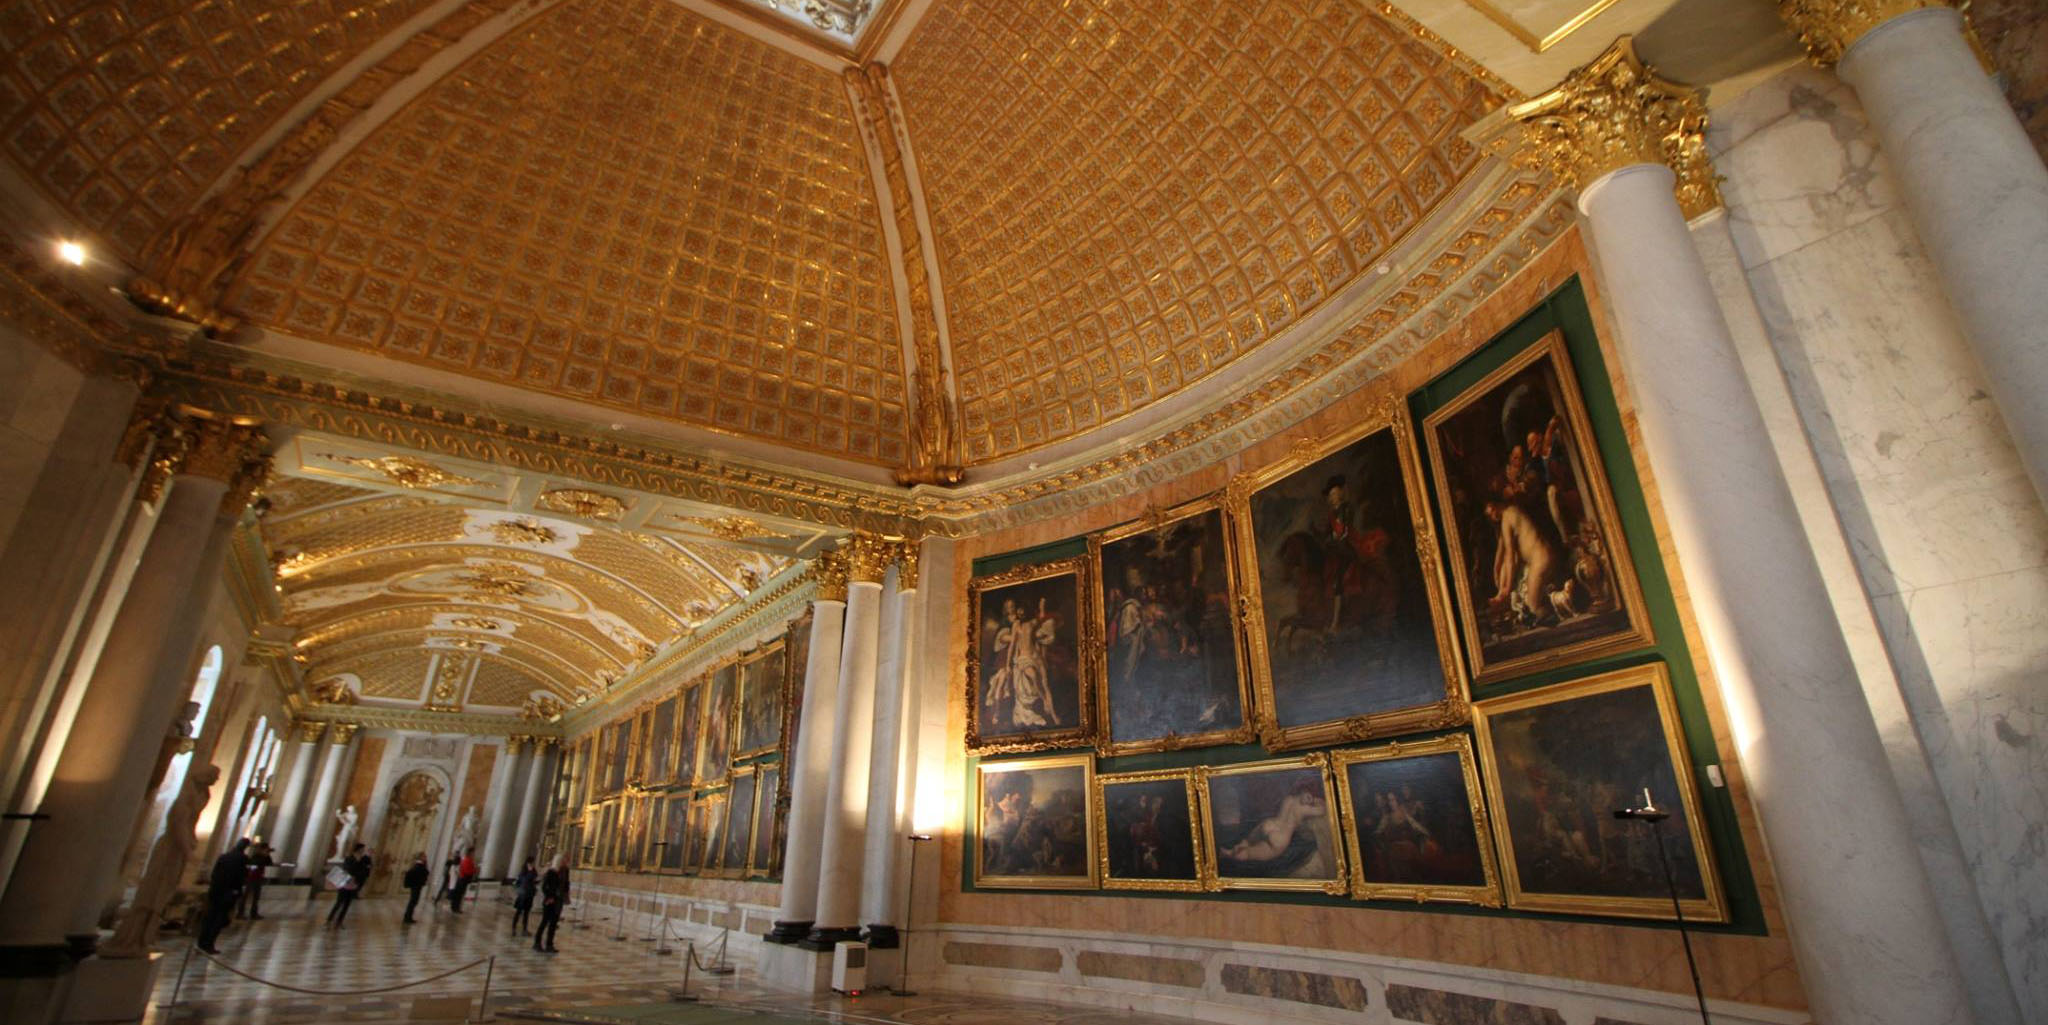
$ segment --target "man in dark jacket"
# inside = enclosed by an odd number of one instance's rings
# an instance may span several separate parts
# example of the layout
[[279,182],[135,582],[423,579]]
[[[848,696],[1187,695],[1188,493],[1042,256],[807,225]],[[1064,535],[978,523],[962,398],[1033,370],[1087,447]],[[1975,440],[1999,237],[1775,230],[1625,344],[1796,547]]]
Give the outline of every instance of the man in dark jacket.
[[259,840],[250,843],[246,853],[248,869],[245,887],[241,902],[241,917],[252,921],[261,919],[260,908],[260,895],[266,882],[267,871],[275,862],[268,844]]
[[246,852],[250,842],[246,837],[238,840],[230,850],[217,858],[210,872],[207,896],[207,908],[198,940],[199,949],[209,954],[218,954],[215,944],[219,935],[229,924],[237,900],[246,882],[249,864]]
[[327,918],[328,923],[336,928],[342,927],[349,909],[370,877],[372,869],[372,860],[367,851],[366,845],[358,843],[353,848],[350,855],[343,859],[340,866],[349,879],[336,892],[336,901]]
[[540,881],[540,890],[542,902],[542,920],[534,935],[534,951],[556,953],[554,940],[561,913],[568,903],[570,894],[569,872],[566,855],[558,855],[555,861],[543,875]]
[[412,924],[416,922],[414,912],[420,900],[424,888],[430,880],[431,872],[428,867],[425,852],[417,854],[414,863],[407,871],[402,880],[403,884],[409,891],[410,895],[403,918],[403,923]]

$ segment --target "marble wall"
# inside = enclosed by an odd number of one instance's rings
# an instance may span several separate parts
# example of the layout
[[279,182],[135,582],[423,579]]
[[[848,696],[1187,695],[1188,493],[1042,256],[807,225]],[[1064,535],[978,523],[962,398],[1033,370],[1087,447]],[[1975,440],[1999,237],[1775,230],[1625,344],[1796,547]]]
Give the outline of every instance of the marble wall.
[[[2040,832],[2048,810],[2048,580],[2048,517],[2032,490],[1852,91],[1829,73],[1798,66],[1716,109],[1710,143],[1723,185],[1737,278],[1753,297],[1760,342],[1747,358],[1761,394],[1781,387],[1790,413],[1775,419],[1781,457],[1811,464],[1801,506],[1817,551],[1842,553],[1829,583],[1895,766],[1984,1022],[2048,1021],[2048,943],[2048,881]],[[1787,465],[1797,488],[1802,467]]]
[[84,380],[83,373],[34,344],[12,337],[0,337],[0,480],[9,484],[0,490],[0,546],[10,536],[30,496],[29,482],[36,480],[71,412]]

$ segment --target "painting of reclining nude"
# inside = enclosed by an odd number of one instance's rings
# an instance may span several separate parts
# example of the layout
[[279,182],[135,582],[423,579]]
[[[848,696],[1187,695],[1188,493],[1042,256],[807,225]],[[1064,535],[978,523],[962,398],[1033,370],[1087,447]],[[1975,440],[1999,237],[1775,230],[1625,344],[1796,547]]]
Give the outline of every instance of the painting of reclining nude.
[[1096,780],[1097,838],[1105,888],[1197,891],[1203,888],[1201,848],[1196,828],[1196,789],[1191,769],[1097,775]]
[[1470,739],[1461,733],[1426,740],[1331,752],[1342,805],[1348,813],[1346,836],[1352,895],[1360,899],[1460,902],[1497,907],[1500,897]]
[[1230,889],[1313,890],[1337,895],[1346,892],[1344,862],[1337,838],[1337,807],[1326,754],[1317,753],[1299,757],[1204,769],[1196,780],[1207,816],[1205,877],[1214,887]]
[[1561,334],[1554,332],[1427,417],[1425,429],[1452,561],[1452,577],[1476,685],[1532,671],[1649,644],[1650,631],[1627,547]]
[[1234,599],[1235,589],[1226,518],[1214,500],[1204,499],[1090,538],[1096,573],[1094,601],[1103,641],[1098,697],[1102,707],[1102,752],[1113,755],[1242,742],[1252,739]]
[[[1477,703],[1474,720],[1510,908],[1670,919],[1674,911],[1656,846],[1662,842],[1686,921],[1724,921],[1726,910],[1707,846],[1688,758],[1664,666],[1652,663]],[[1615,818],[1614,811],[1643,806],[1646,792],[1655,806],[1671,814],[1654,828],[1643,822]]]
[[979,780],[975,884],[982,887],[1049,888],[1094,888],[1097,884],[1097,864],[1090,829],[1092,814],[1092,755],[1082,754],[980,763]]
[[1093,709],[1085,691],[1088,618],[1082,614],[1087,562],[1083,555],[1066,559],[1024,566],[973,580],[969,587],[969,631],[967,678],[967,749],[973,753],[1013,752],[1093,745]]
[[1438,728],[1464,721],[1462,674],[1437,561],[1419,555],[1417,522],[1428,522],[1406,418],[1383,406],[1363,435],[1271,465],[1252,478],[1239,510],[1240,549],[1251,557],[1242,578],[1250,598],[1247,635],[1262,741],[1275,751],[1385,734]]

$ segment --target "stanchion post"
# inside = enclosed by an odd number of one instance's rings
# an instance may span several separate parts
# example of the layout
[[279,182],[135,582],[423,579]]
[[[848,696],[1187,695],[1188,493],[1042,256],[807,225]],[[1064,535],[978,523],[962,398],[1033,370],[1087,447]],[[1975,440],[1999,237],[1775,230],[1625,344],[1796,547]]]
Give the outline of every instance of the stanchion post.
[[168,1005],[160,1004],[159,1008],[166,1011],[167,1015],[174,1015],[179,1004],[184,979],[195,947],[187,945],[175,983],[171,1000]]
[[625,911],[625,901],[624,894],[615,895],[615,906],[617,914],[617,933],[610,938],[616,942],[623,942],[626,938]]
[[686,954],[684,958],[684,975],[681,989],[671,992],[671,1001],[682,1002],[693,1002],[699,999],[696,995],[689,993],[691,967],[695,959],[694,940],[686,941]]
[[477,1017],[469,1019],[470,1022],[483,1023],[495,1020],[490,1012],[488,1004],[490,988],[494,973],[495,963],[495,955],[490,955],[486,962],[486,974],[479,999]]

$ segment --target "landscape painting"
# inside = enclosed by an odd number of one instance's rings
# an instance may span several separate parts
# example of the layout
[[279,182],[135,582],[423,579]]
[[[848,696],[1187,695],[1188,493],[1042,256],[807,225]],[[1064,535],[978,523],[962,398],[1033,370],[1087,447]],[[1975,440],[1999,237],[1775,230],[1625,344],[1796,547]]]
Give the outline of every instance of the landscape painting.
[[1047,888],[1095,888],[1097,879],[1095,849],[1090,837],[1092,756],[1086,754],[979,763],[976,831],[975,884],[980,887]]
[[1082,612],[1087,560],[1078,557],[1025,566],[973,580],[969,586],[968,701],[967,748],[972,753],[1011,752],[1092,745],[1093,710],[1084,689],[1088,640],[1094,634]]

